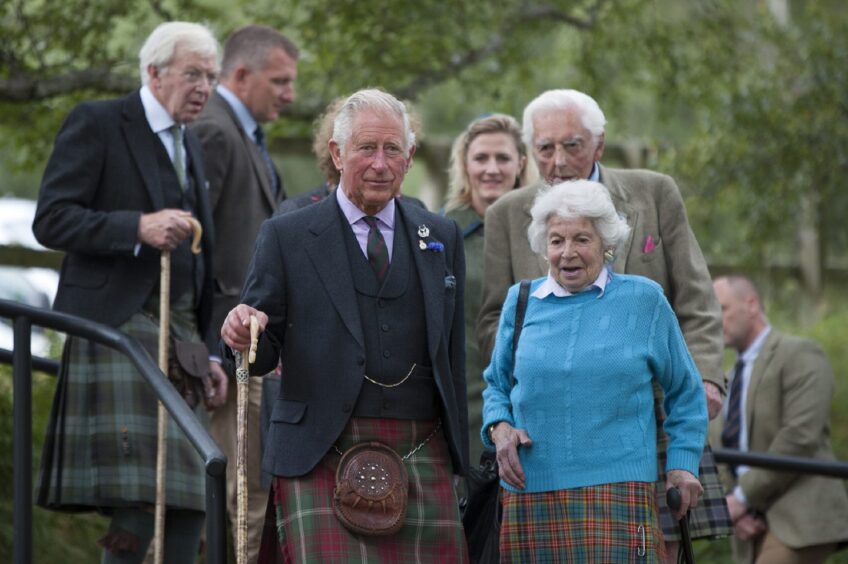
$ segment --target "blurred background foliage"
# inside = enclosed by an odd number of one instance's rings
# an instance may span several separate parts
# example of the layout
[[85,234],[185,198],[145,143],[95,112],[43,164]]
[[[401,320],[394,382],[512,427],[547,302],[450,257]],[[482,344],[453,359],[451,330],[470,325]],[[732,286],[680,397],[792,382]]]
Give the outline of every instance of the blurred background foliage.
[[[404,190],[421,196],[433,210],[441,206],[449,144],[470,120],[486,112],[506,112],[520,118],[524,105],[546,88],[577,88],[596,97],[608,118],[606,164],[653,168],[675,176],[684,194],[692,226],[715,274],[741,269],[762,286],[773,322],[781,328],[814,336],[827,350],[838,378],[833,414],[834,440],[839,458],[848,460],[848,358],[843,336],[848,334],[848,305],[842,289],[848,279],[847,230],[848,192],[843,185],[848,167],[848,16],[841,0],[470,0],[226,0],[5,0],[0,9],[0,194],[35,198],[44,165],[60,123],[78,100],[123,95],[139,85],[137,53],[142,41],[159,22],[174,19],[207,22],[222,42],[235,27],[254,22],[275,26],[300,46],[298,99],[268,131],[290,195],[307,191],[321,180],[308,149],[313,121],[331,100],[364,86],[380,86],[413,103],[425,127],[421,146]],[[75,536],[89,544],[99,526],[95,517],[71,519],[37,511],[36,546],[42,562],[69,555]],[[9,447],[11,386],[4,372],[0,376],[0,447]],[[0,455],[0,523],[9,523],[11,457]],[[46,376],[36,382],[36,412],[46,420],[53,383]],[[726,562],[726,543],[699,545],[699,561]],[[0,524],[0,560],[5,560],[11,529]],[[44,421],[35,421],[36,437]],[[97,556],[70,558],[84,562]]]

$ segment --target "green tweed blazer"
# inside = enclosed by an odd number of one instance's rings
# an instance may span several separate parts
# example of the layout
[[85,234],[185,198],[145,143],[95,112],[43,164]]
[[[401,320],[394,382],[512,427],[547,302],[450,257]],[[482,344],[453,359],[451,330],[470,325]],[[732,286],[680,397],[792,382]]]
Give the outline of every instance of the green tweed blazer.
[[[644,170],[620,170],[600,166],[600,182],[606,186],[618,211],[625,217],[632,230],[630,236],[618,253],[613,263],[614,271],[645,276],[660,284],[677,316],[688,347],[703,379],[725,390],[725,377],[722,370],[723,346],[721,310],[713,291],[711,279],[705,260],[689,224],[680,191],[673,179],[666,175]],[[477,326],[477,335],[484,358],[488,362],[493,346],[502,304],[508,288],[522,279],[544,276],[549,270],[544,258],[531,252],[526,232],[531,220],[530,211],[536,195],[545,185],[537,184],[510,192],[500,198],[488,208],[485,219],[484,276],[481,310]]]
[[[831,460],[835,460],[830,440],[830,410],[834,387],[834,377],[830,363],[820,347],[811,340],[788,335],[772,329],[754,363],[746,396],[745,415],[749,451]],[[844,483],[837,479],[757,468],[752,468],[740,477],[739,482],[750,507],[764,513],[770,530],[786,546],[794,548],[848,541],[848,496]],[[710,441],[715,446],[721,446],[720,437],[725,417],[717,417],[710,424]],[[751,543],[734,540],[738,561],[749,561]],[[719,465],[722,482],[729,493],[737,482],[725,465]]]

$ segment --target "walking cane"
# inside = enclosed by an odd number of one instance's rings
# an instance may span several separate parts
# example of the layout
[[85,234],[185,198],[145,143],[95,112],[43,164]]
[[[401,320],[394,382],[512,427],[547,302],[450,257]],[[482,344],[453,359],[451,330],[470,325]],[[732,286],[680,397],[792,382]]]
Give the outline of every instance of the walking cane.
[[[693,547],[692,546],[688,523],[688,511],[679,521],[681,535],[681,547],[685,564],[695,564]],[[670,509],[676,513],[679,509],[682,501],[680,492],[678,488],[674,487],[666,491],[667,504]]]
[[249,349],[243,353],[235,350],[237,392],[237,455],[236,460],[237,482],[237,511],[236,534],[236,556],[237,564],[247,564],[247,508],[248,502],[247,479],[247,444],[249,377],[249,365],[255,362],[259,328],[256,316],[250,315],[250,327],[251,341]]
[[[154,564],[163,564],[164,548],[164,518],[166,489],[165,480],[166,474],[167,436],[167,411],[160,400],[158,406],[156,488],[155,512],[154,517]],[[170,251],[163,250],[160,259],[160,321],[158,351],[158,363],[160,369],[167,378],[168,370],[169,328],[170,314]],[[200,242],[202,234],[202,226],[195,218],[187,217],[193,232],[193,239],[191,249],[194,254],[200,254]]]

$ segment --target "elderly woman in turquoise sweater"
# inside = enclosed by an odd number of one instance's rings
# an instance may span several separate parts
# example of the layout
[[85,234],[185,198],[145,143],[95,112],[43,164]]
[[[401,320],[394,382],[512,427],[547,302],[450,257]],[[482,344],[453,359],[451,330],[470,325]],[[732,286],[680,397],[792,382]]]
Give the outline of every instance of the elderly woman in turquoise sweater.
[[696,477],[708,420],[701,379],[686,346],[678,322],[659,285],[644,277],[612,273],[611,263],[616,249],[626,241],[630,230],[624,218],[619,217],[605,187],[597,182],[580,180],[561,183],[540,193],[533,205],[528,233],[532,249],[550,263],[548,276],[532,281],[517,348],[512,352],[519,285],[510,288],[503,307],[493,357],[485,373],[482,442],[496,449],[501,481],[503,514],[500,542],[501,562],[656,562],[666,557],[653,488],[657,474],[655,424],[652,382],[657,382],[664,391],[667,417],[664,428],[669,437],[666,488],[677,487],[683,497],[678,517],[695,505],[703,490]]

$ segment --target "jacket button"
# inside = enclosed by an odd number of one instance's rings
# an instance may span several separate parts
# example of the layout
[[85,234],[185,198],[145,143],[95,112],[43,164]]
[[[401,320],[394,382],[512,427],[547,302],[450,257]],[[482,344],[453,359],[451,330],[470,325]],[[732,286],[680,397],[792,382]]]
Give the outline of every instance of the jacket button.
[[389,358],[391,355],[390,351],[386,350],[384,350],[383,353],[383,357],[385,358]]
[[384,332],[388,332],[389,330],[389,325],[385,323],[381,325],[381,330]]

